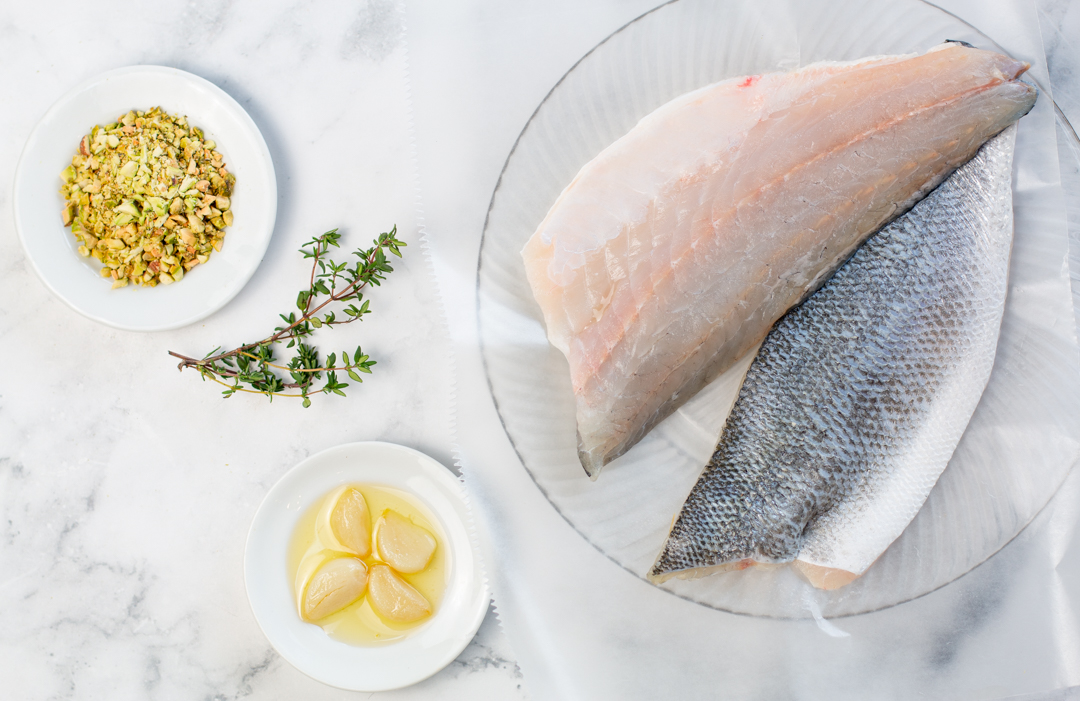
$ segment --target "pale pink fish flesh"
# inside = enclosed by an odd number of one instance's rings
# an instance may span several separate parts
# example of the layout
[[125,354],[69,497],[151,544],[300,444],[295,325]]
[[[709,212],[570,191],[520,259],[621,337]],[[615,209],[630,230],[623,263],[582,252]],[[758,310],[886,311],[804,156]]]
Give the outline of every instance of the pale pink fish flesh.
[[817,63],[795,71],[731,79],[688,93],[660,107],[584,167],[559,197],[522,251],[529,283],[544,315],[549,341],[568,358],[576,403],[579,458],[594,479],[603,465],[627,451],[653,427],[762,340],[775,321],[824,282],[868,236],[910,208],[996,134],[1031,109],[1034,89],[1017,79],[1029,65],[995,53],[948,42],[921,55],[876,57],[848,63]]

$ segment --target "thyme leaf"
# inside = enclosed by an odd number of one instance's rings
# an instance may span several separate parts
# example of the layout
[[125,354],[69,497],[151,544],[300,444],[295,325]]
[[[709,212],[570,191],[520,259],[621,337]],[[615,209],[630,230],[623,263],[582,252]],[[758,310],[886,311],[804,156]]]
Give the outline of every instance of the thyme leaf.
[[[341,234],[335,229],[313,238],[299,249],[303,258],[313,260],[307,288],[298,293],[296,301],[297,313],[280,314],[283,325],[275,327],[273,333],[262,340],[225,351],[219,346],[199,360],[170,350],[170,355],[180,359],[178,370],[195,369],[204,380],[211,380],[226,387],[222,393],[226,399],[238,392],[264,394],[271,400],[278,396],[302,398],[304,408],[311,406],[311,395],[320,393],[344,396],[349,383],[338,381],[338,372],[345,372],[356,384],[363,381],[358,373],[370,374],[375,363],[358,345],[354,352],[342,351],[339,365],[337,353],[330,353],[324,361],[310,340],[316,329],[332,328],[360,320],[371,311],[363,292],[371,285],[379,286],[393,270],[386,253],[399,257],[406,244],[397,238],[396,226],[374,239],[372,248],[354,250],[355,261],[337,262],[327,256],[330,247],[340,248]],[[285,361],[275,361],[274,350],[275,344],[281,344],[293,354]],[[343,312],[340,318],[328,304],[353,302],[337,312]]]

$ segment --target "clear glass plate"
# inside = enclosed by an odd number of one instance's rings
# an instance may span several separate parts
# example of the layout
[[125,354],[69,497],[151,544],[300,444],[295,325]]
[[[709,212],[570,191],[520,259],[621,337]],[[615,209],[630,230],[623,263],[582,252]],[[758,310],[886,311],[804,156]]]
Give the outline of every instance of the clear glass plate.
[[[555,86],[526,125],[507,160],[490,205],[481,248],[478,275],[478,310],[483,357],[490,385],[505,430],[534,481],[565,520],[605,556],[642,579],[664,541],[671,522],[712,451],[741,378],[734,373],[720,377],[591,482],[578,463],[573,399],[566,360],[546,339],[541,315],[526,281],[520,251],[560,192],[580,167],[653,110],[681,93],[730,77],[795,67],[822,60],[849,60],[877,54],[919,53],[949,38],[1000,51],[989,39],[951,15],[916,0],[869,8],[858,2],[799,2],[783,18],[751,1],[675,0],[627,24],[583,57]],[[1044,96],[1043,117],[1026,116],[1017,145],[1016,231],[1008,301],[994,374],[972,421],[949,466],[915,520],[861,579],[836,592],[815,592],[787,567],[750,569],[691,581],[672,581],[660,586],[676,595],[722,610],[773,617],[838,616],[870,611],[907,601],[947,584],[987,559],[1017,534],[1050,499],[1078,457],[1080,429],[1080,377],[1077,372],[1075,327],[1068,275],[1062,272],[1070,244],[1062,190],[1058,185],[1058,138],[1076,137],[1059,112],[1056,135],[1052,105]],[[1061,178],[1076,171],[1076,151],[1070,143],[1061,153]]]

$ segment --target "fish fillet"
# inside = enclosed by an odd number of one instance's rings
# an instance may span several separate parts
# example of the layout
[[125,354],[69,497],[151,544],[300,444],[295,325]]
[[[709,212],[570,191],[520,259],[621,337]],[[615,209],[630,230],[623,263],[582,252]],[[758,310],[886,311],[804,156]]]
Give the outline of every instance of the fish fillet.
[[817,63],[796,71],[732,79],[686,94],[661,107],[587,164],[563,191],[522,251],[529,283],[543,313],[549,339],[568,359],[576,405],[579,458],[594,480],[603,465],[625,452],[664,418],[761,340],[778,318],[821,284],[866,237],[906,210],[974,154],[982,143],[1030,110],[1034,89],[1017,80],[1028,64],[989,52],[950,42],[920,55],[876,57],[850,63]]
[[987,384],[994,360],[1006,295],[1012,232],[1011,167],[1015,127],[989,142],[932,194],[869,240],[816,294],[782,318],[768,335],[750,367],[715,452],[684,505],[649,576],[656,581],[760,564],[792,562],[819,588],[837,588],[862,574],[914,518],[952,455]]

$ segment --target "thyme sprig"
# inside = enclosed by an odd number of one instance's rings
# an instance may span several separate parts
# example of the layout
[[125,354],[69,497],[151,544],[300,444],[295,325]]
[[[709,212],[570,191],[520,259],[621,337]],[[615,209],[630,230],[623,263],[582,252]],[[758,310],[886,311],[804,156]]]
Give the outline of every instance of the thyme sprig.
[[[204,381],[208,379],[227,387],[222,394],[227,398],[238,392],[265,394],[272,400],[276,396],[303,398],[303,407],[311,406],[310,394],[319,392],[344,396],[349,383],[338,381],[338,372],[344,372],[357,383],[362,383],[361,373],[368,374],[376,363],[357,346],[354,352],[343,351],[338,366],[338,355],[332,352],[323,361],[317,347],[308,341],[317,329],[332,328],[357,321],[370,313],[369,300],[364,298],[364,290],[371,285],[378,286],[393,269],[388,261],[387,252],[400,258],[405,243],[396,238],[396,226],[388,232],[380,234],[369,249],[357,249],[353,254],[357,259],[354,263],[336,262],[327,256],[331,246],[340,248],[341,234],[335,229],[313,238],[299,249],[305,259],[312,259],[312,268],[307,289],[299,291],[296,302],[297,311],[279,315],[284,323],[265,339],[222,352],[219,346],[198,360],[169,350],[170,355],[180,359],[179,370],[193,368],[199,372]],[[294,352],[286,363],[275,362],[275,345],[283,343]],[[333,303],[348,304],[336,311],[326,308]]]

